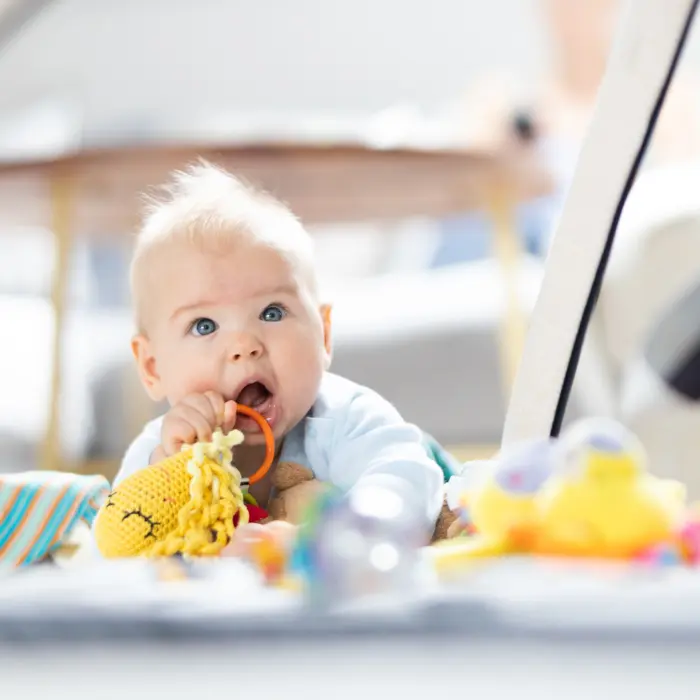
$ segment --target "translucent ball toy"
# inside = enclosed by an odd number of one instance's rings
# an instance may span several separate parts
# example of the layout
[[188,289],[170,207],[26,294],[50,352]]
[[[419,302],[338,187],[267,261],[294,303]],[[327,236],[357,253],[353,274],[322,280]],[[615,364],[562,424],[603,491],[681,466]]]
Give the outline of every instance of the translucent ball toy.
[[415,589],[421,573],[421,547],[427,542],[426,524],[407,484],[398,478],[382,477],[383,479],[358,485],[346,496],[330,490],[321,496],[300,531],[291,564],[293,570],[304,579],[310,602],[322,606],[346,603],[369,597],[407,594]]

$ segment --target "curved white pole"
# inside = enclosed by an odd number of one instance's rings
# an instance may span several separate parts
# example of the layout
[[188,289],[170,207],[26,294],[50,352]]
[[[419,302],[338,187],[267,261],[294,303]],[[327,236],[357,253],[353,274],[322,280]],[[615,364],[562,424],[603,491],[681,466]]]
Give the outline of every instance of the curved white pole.
[[552,243],[538,300],[533,313],[506,417],[502,441],[504,447],[521,440],[549,437],[557,407],[576,363],[570,363],[577,346],[576,340],[587,308],[592,302],[591,291],[602,260],[611,241],[619,211],[626,197],[635,166],[669,75],[673,73],[678,52],[691,21],[697,0],[628,0],[599,93],[591,124],[582,147],[575,172]]

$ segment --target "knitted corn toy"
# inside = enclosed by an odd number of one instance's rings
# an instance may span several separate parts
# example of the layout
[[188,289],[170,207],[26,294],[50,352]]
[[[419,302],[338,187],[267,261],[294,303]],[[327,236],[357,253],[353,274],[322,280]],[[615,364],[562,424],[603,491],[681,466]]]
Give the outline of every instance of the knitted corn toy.
[[[109,558],[144,556],[154,557],[181,554],[191,556],[216,556],[231,540],[235,527],[249,523],[252,511],[260,519],[260,509],[246,497],[240,473],[232,464],[233,453],[232,448],[243,441],[243,434],[236,429],[226,435],[217,429],[211,441],[184,447],[180,453],[131,475],[110,493],[95,519],[94,533],[97,546],[102,555]],[[274,439],[267,423],[251,410],[239,405],[239,411],[244,412],[257,420],[266,439],[267,451],[265,463],[249,481],[253,483],[266,474],[274,456]]]
[[211,443],[198,443],[157,464],[139,471],[123,481],[109,496],[97,515],[94,527],[96,542],[101,553],[106,557],[155,556],[170,556],[178,553],[192,555],[212,555],[218,553],[233,535],[235,515],[242,524],[249,520],[240,485],[240,476],[230,464],[233,446],[242,442],[242,434],[236,430],[226,436],[217,430]]

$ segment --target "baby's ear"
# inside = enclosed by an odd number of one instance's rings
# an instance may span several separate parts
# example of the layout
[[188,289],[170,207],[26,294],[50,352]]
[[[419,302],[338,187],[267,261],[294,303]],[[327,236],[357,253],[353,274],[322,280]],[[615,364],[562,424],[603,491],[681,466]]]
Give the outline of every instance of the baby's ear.
[[332,311],[332,306],[329,304],[324,304],[320,306],[320,311],[323,325],[324,345],[326,356],[326,370],[330,364],[332,354],[332,323],[331,319]]
[[160,378],[157,372],[156,361],[152,351],[149,339],[145,336],[140,334],[131,339],[131,349],[137,364],[138,373],[142,383],[149,397],[154,401],[160,401],[164,399]]

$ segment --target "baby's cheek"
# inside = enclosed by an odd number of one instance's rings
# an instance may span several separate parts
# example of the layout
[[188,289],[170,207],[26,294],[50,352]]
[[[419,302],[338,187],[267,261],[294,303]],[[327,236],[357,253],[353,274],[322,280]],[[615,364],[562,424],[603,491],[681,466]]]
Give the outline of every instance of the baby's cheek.
[[162,378],[167,390],[167,395],[171,404],[177,403],[189,395],[196,393],[203,393],[216,388],[219,384],[215,362],[205,361],[200,358],[181,355],[176,362],[169,366],[167,371]]
[[313,404],[316,398],[323,373],[322,354],[309,336],[305,338],[298,338],[281,353],[275,371],[285,394],[285,402],[289,407],[294,406],[301,415],[305,414]]

